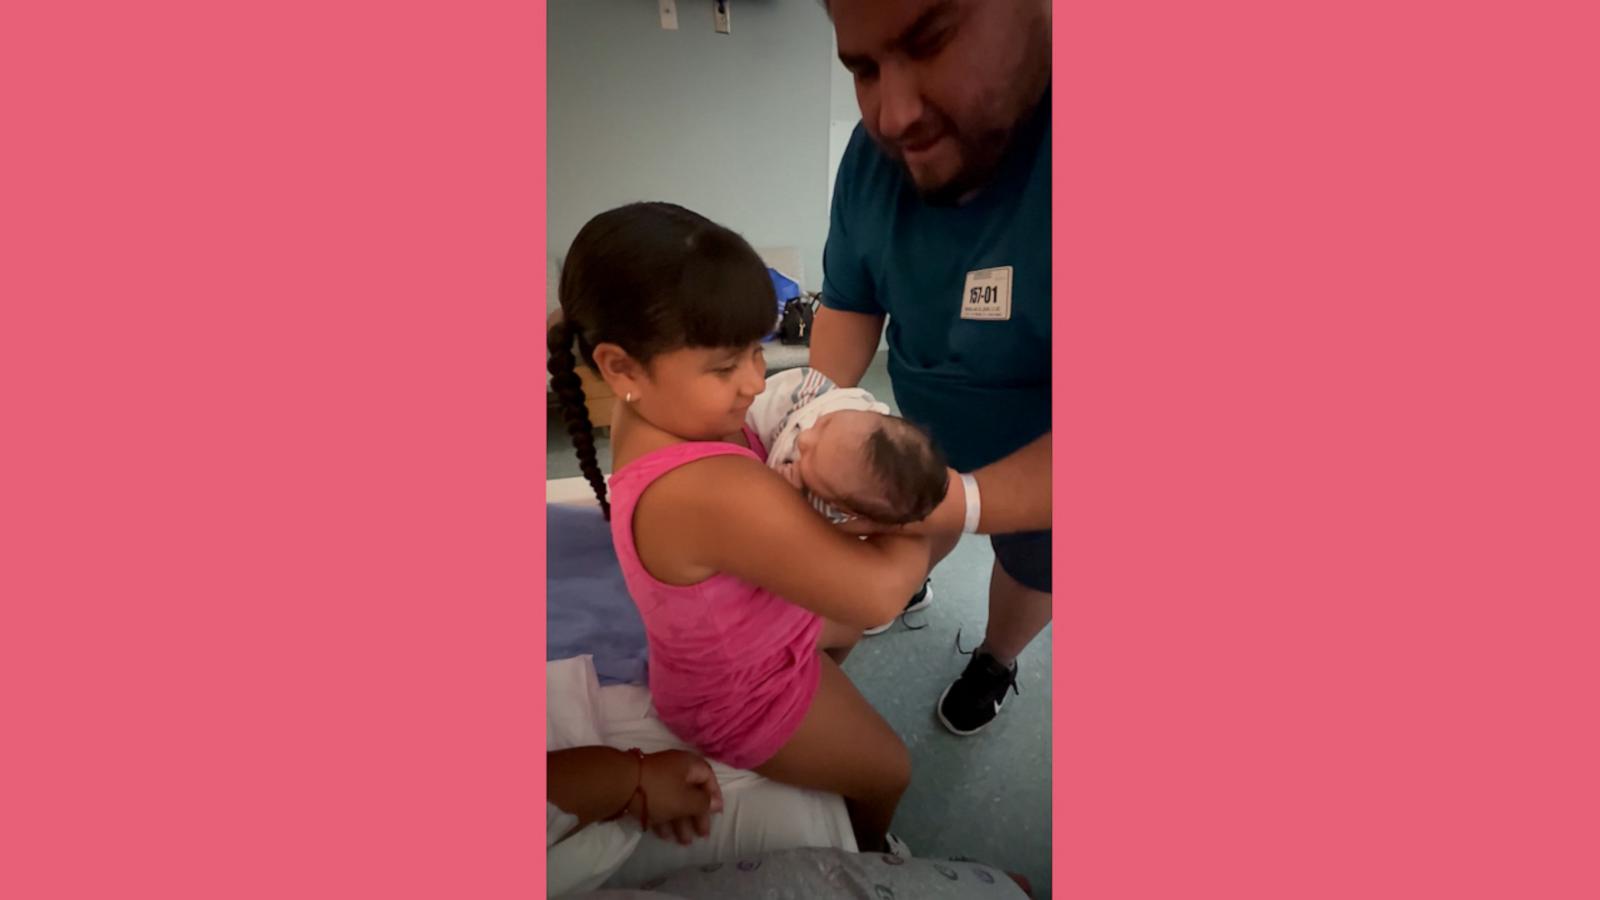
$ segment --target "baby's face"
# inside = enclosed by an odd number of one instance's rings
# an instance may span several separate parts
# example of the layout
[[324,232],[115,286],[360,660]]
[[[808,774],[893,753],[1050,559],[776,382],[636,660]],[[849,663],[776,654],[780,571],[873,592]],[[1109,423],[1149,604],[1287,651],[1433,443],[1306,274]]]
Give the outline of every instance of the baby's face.
[[866,411],[844,410],[823,415],[796,439],[798,457],[796,468],[803,486],[814,495],[844,510],[855,511],[850,499],[881,493],[882,489],[871,476],[865,453],[866,440],[882,424],[882,414]]

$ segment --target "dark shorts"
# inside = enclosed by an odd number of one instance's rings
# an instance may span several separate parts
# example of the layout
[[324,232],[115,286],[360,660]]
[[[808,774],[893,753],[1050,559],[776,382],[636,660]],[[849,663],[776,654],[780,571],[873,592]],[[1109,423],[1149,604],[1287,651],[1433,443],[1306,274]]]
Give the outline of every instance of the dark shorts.
[[997,562],[1006,573],[1027,588],[1047,593],[1051,592],[1052,555],[1051,550],[1051,530],[992,535],[991,541]]

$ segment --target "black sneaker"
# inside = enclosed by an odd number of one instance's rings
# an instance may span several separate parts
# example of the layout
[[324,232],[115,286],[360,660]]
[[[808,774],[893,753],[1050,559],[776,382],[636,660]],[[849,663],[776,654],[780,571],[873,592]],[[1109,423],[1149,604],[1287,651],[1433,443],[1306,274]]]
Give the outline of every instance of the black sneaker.
[[910,599],[900,615],[895,619],[881,625],[863,630],[863,636],[871,636],[880,634],[890,629],[901,616],[922,610],[931,605],[933,594],[931,587],[931,580],[926,580],[921,589],[914,595]]
[[964,736],[974,734],[994,720],[1000,711],[1008,690],[1020,694],[1016,686],[1017,666],[1003,667],[989,653],[975,652],[959,678],[948,687],[940,699],[937,710],[939,720],[952,733]]

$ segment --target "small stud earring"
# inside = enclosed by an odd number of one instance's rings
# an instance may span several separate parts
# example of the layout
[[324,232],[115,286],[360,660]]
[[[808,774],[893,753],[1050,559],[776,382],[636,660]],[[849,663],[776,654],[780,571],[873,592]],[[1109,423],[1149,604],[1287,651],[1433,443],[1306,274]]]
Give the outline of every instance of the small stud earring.
[[631,392],[627,392],[624,397],[625,403],[633,403],[633,396]]

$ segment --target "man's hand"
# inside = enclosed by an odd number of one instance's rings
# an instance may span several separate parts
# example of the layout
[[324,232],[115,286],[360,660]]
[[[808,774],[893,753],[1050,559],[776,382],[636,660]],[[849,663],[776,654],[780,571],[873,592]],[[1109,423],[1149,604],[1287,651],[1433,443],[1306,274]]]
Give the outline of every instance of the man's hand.
[[[1051,528],[1051,458],[1052,435],[1047,433],[1008,456],[972,473],[979,486],[981,510],[978,532],[985,535],[1044,530]],[[948,485],[946,497],[936,509],[923,521],[907,526],[909,533],[928,535],[958,535],[964,530],[966,511],[965,485],[960,475],[953,469],[947,471]]]

